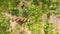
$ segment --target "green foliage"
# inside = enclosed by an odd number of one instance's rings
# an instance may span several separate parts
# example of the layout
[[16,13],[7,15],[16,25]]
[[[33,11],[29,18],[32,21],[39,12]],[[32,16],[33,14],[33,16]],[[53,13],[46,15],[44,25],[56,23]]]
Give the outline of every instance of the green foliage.
[[6,31],[9,29],[10,21],[9,17],[7,17],[3,15],[0,13],[0,33],[3,34],[8,34],[10,33]]
[[[59,13],[60,9],[59,11],[60,7],[59,4],[60,6],[60,0],[56,0],[58,1],[55,3],[50,0],[41,0],[41,2],[43,2],[42,8],[38,7],[38,4],[40,0],[34,0],[30,3],[33,3],[28,7],[27,11],[28,9],[28,12],[24,14],[22,10],[22,12],[23,13],[19,13],[20,11],[18,9],[18,4],[22,1],[20,0],[0,0],[0,34],[10,34],[10,33],[6,31],[9,29],[10,25],[10,20],[12,20],[8,17],[7,17],[1,13],[7,12],[11,14],[11,15],[20,16],[19,14],[22,14],[23,17],[27,17],[32,19],[28,22],[26,22],[26,24],[22,24],[22,26],[25,26],[26,25],[27,29],[30,30],[31,30],[32,34],[40,34],[41,32],[42,27],[43,28],[45,33],[46,34],[59,34],[55,31],[57,30],[53,31],[54,25],[53,23],[48,22],[48,20],[50,16],[52,13],[56,14],[56,16],[60,18],[59,14],[60,16],[60,11]],[[46,22],[43,23],[44,25],[43,27],[42,23],[42,14],[45,13],[47,14],[47,18],[48,18]],[[54,10],[54,12],[51,12],[51,10]],[[25,11],[26,10],[22,9],[23,10]]]

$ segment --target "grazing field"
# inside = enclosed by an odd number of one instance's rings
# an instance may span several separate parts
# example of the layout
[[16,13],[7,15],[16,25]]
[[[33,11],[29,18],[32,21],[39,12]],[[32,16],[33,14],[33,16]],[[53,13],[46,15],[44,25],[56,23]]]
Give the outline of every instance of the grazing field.
[[0,0],[0,34],[60,34],[60,0]]

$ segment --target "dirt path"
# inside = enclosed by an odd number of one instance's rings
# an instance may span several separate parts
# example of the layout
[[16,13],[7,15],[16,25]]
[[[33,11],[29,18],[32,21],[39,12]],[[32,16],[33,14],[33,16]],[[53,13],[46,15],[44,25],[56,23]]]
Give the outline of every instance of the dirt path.
[[[16,22],[16,21],[12,21],[11,20],[10,25],[11,26],[8,31],[12,33],[11,34],[20,34],[20,31],[23,31],[24,34],[31,34],[31,31],[26,29],[25,27],[19,26],[21,25]],[[11,18],[12,19],[16,18],[16,16],[12,16],[11,14],[7,13],[1,13],[3,14],[7,17]],[[12,32],[11,31],[12,29]]]
[[57,18],[55,14],[54,14],[50,15],[49,23],[50,22],[54,23],[56,27],[58,32],[60,33],[60,18]]
[[[54,31],[57,27],[57,32],[59,32],[60,34],[60,18],[57,18],[55,14],[51,14],[49,20],[48,21],[52,23],[54,23],[55,27],[54,26]],[[44,27],[44,22],[46,22],[47,18],[47,16],[48,15],[44,14],[42,16],[42,24]],[[40,32],[43,34],[45,34],[44,31]],[[41,29],[43,30],[45,29]]]

